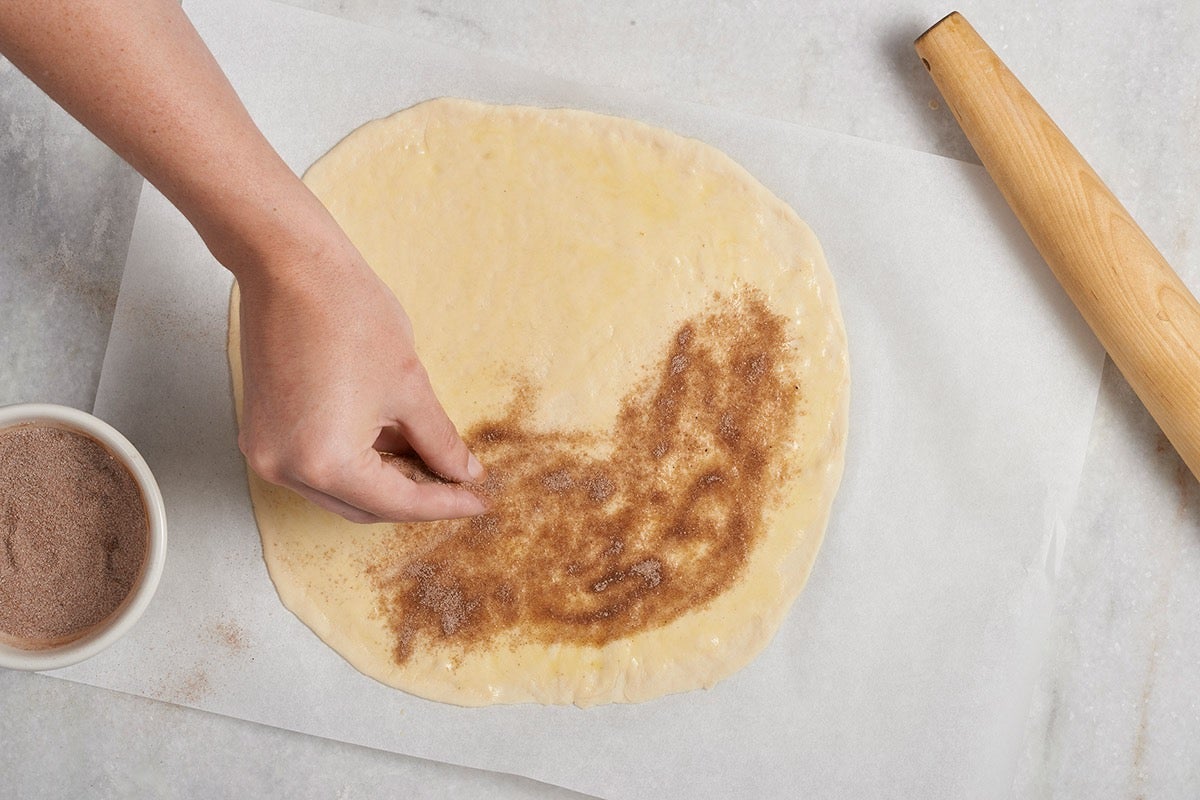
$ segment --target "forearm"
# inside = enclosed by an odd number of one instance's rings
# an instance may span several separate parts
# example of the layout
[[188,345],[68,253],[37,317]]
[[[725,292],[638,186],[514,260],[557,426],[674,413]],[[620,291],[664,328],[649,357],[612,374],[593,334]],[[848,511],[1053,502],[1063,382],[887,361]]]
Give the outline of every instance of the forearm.
[[485,504],[467,489],[436,483],[416,484],[381,458],[380,448],[416,453],[435,473],[456,481],[482,480],[484,469],[469,452],[436,397],[415,352],[411,324],[396,297],[373,272],[324,208],[282,161],[262,135],[175,0],[0,0],[0,50],[65,108],[150,180],[189,218],[216,257],[237,276],[241,291],[241,355],[245,389],[240,443],[252,467],[269,480],[289,487],[320,506],[359,522],[446,518],[482,513]]
[[265,251],[287,244],[290,233],[324,212],[258,130],[210,53],[175,0],[38,0],[29,3],[0,0],[0,51],[67,110],[138,170],[188,217],[217,257],[236,272],[260,268]]

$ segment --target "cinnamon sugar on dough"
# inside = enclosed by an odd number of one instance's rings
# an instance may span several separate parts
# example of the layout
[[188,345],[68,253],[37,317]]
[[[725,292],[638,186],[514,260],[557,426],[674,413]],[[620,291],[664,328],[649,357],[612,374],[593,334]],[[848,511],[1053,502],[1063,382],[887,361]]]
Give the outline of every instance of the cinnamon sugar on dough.
[[[354,526],[250,475],[251,491],[269,571],[284,603],[357,668],[376,679],[422,696],[457,704],[630,702],[712,685],[744,665],[768,643],[809,574],[841,474],[848,392],[846,346],[835,290],[815,237],[791,210],[724,155],[705,144],[631,121],[575,111],[493,106],[437,99],[366,125],[350,135],[311,168],[304,178],[413,315],[419,350],[440,398],[490,472],[479,490],[491,500],[490,512],[470,520],[414,525]],[[236,395],[241,398],[236,290],[231,304],[230,355]],[[425,480],[417,465],[399,461],[397,467]]]

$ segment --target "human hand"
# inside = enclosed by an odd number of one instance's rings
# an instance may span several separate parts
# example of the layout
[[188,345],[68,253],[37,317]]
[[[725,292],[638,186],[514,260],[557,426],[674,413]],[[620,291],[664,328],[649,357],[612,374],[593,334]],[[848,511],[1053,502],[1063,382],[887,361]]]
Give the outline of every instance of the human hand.
[[36,3],[0,3],[0,51],[144,175],[187,216],[218,259],[237,276],[242,293],[241,326],[245,397],[240,443],[251,466],[265,479],[290,487],[321,506],[361,522],[459,517],[483,512],[485,504],[463,487],[433,483],[417,484],[381,459],[380,451],[411,450],[433,471],[454,482],[483,476],[437,400],[413,348],[412,328],[402,308],[330,217],[259,132],[223,73],[175,0],[41,0]]
[[484,469],[468,450],[437,399],[414,349],[412,326],[400,303],[331,220],[300,246],[276,246],[268,258],[276,263],[233,270],[239,275],[241,339],[244,386],[243,414],[239,443],[251,467],[264,479],[290,488],[320,506],[356,522],[409,521],[462,517],[482,513],[486,505],[466,488],[448,483],[415,482],[381,457],[381,452],[416,453],[430,470],[451,481],[479,481]]

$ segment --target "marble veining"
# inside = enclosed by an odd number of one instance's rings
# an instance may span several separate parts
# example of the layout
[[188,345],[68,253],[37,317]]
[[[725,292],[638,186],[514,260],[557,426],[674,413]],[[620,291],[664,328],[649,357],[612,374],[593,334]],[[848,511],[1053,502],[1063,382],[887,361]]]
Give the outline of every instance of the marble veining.
[[[1196,797],[1200,792],[1200,490],[1110,362],[1106,369],[1089,454],[1055,582],[1055,605],[1012,790],[1012,797]],[[909,0],[726,3],[673,0],[595,4],[574,0],[547,10],[513,0],[483,3],[466,0],[291,0],[293,4],[471,50],[485,50],[561,78],[678,98],[819,127],[964,160],[976,159],[910,49],[911,39],[949,9]],[[39,676],[0,671],[0,771],[26,794],[43,796],[162,797],[224,794],[347,797],[375,793],[496,797],[574,797],[544,784],[371,751]],[[1153,0],[1121,5],[1091,0],[981,0],[962,10],[1042,102],[1194,289],[1200,289],[1200,89],[1200,4]],[[0,403],[41,400],[91,408],[141,180],[5,62],[0,63]]]

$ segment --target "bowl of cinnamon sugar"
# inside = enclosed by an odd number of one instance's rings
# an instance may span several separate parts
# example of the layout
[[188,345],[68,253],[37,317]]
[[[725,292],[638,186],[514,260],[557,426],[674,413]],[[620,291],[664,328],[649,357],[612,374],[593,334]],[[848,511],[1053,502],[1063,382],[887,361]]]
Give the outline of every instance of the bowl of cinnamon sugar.
[[160,490],[146,462],[127,439],[104,421],[77,409],[47,404],[23,404],[0,408],[0,668],[44,670],[68,666],[95,655],[126,633],[146,609],[159,582],[166,553],[166,519]]

